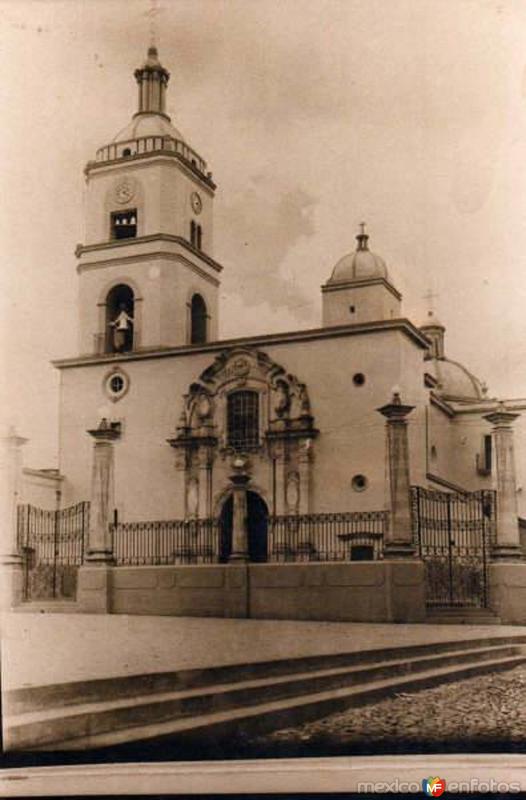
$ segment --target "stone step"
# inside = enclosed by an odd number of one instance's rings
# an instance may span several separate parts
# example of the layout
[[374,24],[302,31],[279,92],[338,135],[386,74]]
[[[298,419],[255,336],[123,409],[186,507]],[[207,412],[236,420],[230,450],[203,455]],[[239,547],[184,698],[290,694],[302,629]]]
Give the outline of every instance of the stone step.
[[501,624],[500,618],[493,612],[489,609],[483,608],[443,607],[445,608],[438,608],[428,609],[425,621],[429,624],[458,624],[477,625],[497,625]]
[[511,644],[526,644],[526,635],[506,635],[487,638],[465,639],[408,646],[308,656],[263,662],[258,662],[116,677],[16,689],[4,693],[4,712],[10,716],[26,712],[32,712],[44,709],[146,695],[261,678],[267,678],[326,669],[373,664],[393,660],[400,660],[428,655]]
[[35,750],[54,750],[58,751],[96,749],[142,741],[151,743],[183,736],[187,745],[195,736],[197,744],[204,737],[222,737],[231,736],[242,731],[247,735],[255,735],[284,726],[290,727],[349,707],[362,705],[373,702],[400,691],[414,691],[438,684],[485,673],[510,669],[526,662],[526,653],[483,661],[478,660],[461,666],[456,665],[426,670],[417,674],[398,676],[311,694],[300,695],[187,717],[157,721],[133,727],[82,736],[31,748]]
[[363,664],[282,675],[148,695],[81,704],[24,713],[5,718],[5,741],[8,749],[56,748],[57,741],[97,738],[105,733],[112,734],[146,724],[154,724],[220,713],[228,709],[257,705],[264,701],[286,700],[295,696],[309,694],[315,695],[359,685],[365,686],[380,679],[397,681],[400,676],[439,671],[445,667],[451,667],[461,673],[464,668],[470,669],[474,663],[480,666],[485,662],[525,656],[524,648],[514,643],[498,647],[470,648],[465,650],[386,661],[370,665]]

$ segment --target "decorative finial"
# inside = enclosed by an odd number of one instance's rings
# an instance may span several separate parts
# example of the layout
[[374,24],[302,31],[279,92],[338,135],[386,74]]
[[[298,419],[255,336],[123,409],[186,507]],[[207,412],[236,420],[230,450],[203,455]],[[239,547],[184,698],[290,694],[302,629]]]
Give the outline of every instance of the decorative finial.
[[148,57],[157,57],[157,50],[156,46],[157,42],[157,17],[159,10],[157,3],[157,0],[150,0],[150,7],[146,13],[150,21],[150,46],[148,52]]
[[365,232],[366,223],[361,221],[360,226],[360,233],[356,237],[358,244],[358,250],[367,250],[368,246],[367,244],[369,236]]

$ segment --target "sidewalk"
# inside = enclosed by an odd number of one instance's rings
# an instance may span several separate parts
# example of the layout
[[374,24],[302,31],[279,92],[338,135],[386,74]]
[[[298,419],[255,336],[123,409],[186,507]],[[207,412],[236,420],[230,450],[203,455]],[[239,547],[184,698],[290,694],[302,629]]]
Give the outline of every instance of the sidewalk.
[[423,624],[405,625],[202,618],[113,615],[15,614],[2,615],[2,690],[91,679],[238,663],[244,663],[303,656],[421,644],[433,642],[495,637],[509,635],[526,635],[526,627],[509,626],[427,625]]

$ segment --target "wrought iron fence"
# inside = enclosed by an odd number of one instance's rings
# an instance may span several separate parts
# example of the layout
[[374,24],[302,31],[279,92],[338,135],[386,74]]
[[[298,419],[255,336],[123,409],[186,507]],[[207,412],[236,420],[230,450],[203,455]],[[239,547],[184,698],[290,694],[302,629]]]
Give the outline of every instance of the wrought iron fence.
[[64,509],[56,510],[42,509],[29,504],[19,505],[17,511],[17,539],[19,552],[24,556],[24,599],[39,599],[72,598],[76,595],[77,572],[79,566],[83,563],[84,543],[89,523],[89,502],[85,501]]
[[453,606],[487,607],[488,591],[487,568],[491,545],[495,538],[496,502],[496,491],[489,490],[461,493],[453,493],[431,490],[421,487],[412,487],[412,514],[414,534],[420,555],[426,566],[427,605],[440,607]]
[[302,515],[269,517],[269,545],[268,549],[269,561],[278,562],[371,560],[377,560],[383,558],[383,539],[388,521],[388,513],[384,511],[325,513]]
[[220,549],[220,530],[219,521],[215,519],[198,519],[194,520],[163,520],[119,523],[111,526],[113,538],[113,551],[115,564],[122,565],[205,564],[218,562]]

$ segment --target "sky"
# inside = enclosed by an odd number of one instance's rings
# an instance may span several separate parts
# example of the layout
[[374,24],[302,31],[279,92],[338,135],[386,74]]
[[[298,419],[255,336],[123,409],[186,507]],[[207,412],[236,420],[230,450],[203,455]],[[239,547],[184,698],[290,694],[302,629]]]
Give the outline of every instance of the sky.
[[58,373],[49,361],[77,354],[77,278],[74,248],[84,237],[84,164],[125,125],[137,107],[133,70],[143,62],[153,31],[162,63],[169,69],[168,112],[191,146],[206,159],[218,185],[215,206],[214,258],[223,264],[220,315],[221,338],[319,326],[321,315],[321,288],[339,257],[353,250],[360,221],[367,221],[371,249],[385,258],[393,284],[403,293],[403,315],[421,325],[432,292],[435,311],[446,327],[446,352],[488,383],[490,396],[526,397],[526,4],[521,0],[156,0],[0,0],[0,76],[2,189],[0,197],[0,310],[3,375],[0,404],[3,419],[29,440],[24,449],[27,467],[57,466]]

